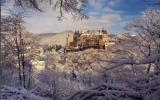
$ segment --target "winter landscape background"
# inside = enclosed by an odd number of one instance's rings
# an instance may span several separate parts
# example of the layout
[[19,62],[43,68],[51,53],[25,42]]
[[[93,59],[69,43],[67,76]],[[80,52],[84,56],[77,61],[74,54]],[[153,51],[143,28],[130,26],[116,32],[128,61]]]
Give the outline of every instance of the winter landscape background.
[[[144,9],[139,10],[139,13],[129,16],[130,11],[123,15],[124,19],[122,19],[122,12],[113,9],[115,5],[120,6],[122,3],[127,5],[129,3],[133,6],[139,2],[137,0],[128,2],[121,0],[68,0],[27,0],[29,1],[21,0],[1,0],[2,11],[1,26],[1,83],[2,81],[1,90],[1,99],[4,100],[160,100],[160,12],[159,8],[160,2],[159,0],[148,1],[144,0],[143,4],[145,4]],[[76,30],[82,31],[86,30],[90,32],[101,30],[102,29],[107,30],[109,38],[109,44],[106,49],[99,49],[89,48],[81,51],[73,52],[64,52],[66,44],[66,39],[69,33],[72,38]],[[55,18],[60,22],[54,21],[54,25],[50,25],[51,20],[45,20],[50,19],[49,15],[35,15],[38,13],[43,13],[47,10],[48,12],[50,6],[54,8],[55,16],[58,12],[58,17]],[[136,13],[141,7],[138,5],[132,13]],[[52,31],[48,27],[50,27],[54,26]],[[97,15],[93,14],[92,10],[96,12]],[[124,8],[127,9],[128,6],[123,5]],[[31,26],[25,24],[31,22]],[[39,25],[39,29],[34,31]],[[123,31],[120,29],[123,25]],[[44,20],[40,18],[44,16]],[[42,29],[40,24],[44,27]],[[75,21],[72,23],[73,18]],[[41,12],[42,8],[44,11]],[[37,22],[35,21],[39,18]],[[66,23],[67,17],[68,21]]]

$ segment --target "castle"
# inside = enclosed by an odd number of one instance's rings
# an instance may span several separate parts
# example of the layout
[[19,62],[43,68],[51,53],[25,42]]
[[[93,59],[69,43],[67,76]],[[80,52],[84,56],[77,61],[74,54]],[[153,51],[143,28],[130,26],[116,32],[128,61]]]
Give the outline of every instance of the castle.
[[72,39],[72,41],[69,40],[70,36],[69,33],[67,38],[66,40],[67,42],[66,43],[65,52],[80,51],[90,48],[103,49],[105,49],[108,45],[109,37],[108,39],[108,34],[106,30],[88,30],[84,31],[75,31],[73,37],[71,37]]

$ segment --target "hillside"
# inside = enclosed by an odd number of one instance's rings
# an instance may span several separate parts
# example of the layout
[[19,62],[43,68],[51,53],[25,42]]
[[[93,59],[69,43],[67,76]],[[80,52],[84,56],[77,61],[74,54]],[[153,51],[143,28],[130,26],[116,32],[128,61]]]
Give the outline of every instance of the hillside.
[[49,45],[54,44],[58,44],[65,45],[66,43],[66,39],[68,35],[68,32],[72,38],[73,32],[71,31],[64,31],[66,32],[56,33],[47,33],[39,34],[38,37],[40,41],[40,42],[42,45],[49,44]]

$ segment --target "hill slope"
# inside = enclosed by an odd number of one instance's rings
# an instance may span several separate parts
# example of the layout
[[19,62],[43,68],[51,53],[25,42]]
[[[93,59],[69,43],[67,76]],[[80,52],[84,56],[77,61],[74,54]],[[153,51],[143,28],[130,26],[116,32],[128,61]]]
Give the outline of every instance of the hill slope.
[[55,33],[48,33],[44,34],[46,33],[42,34],[39,34],[38,37],[40,41],[40,42],[42,45],[49,44],[49,45],[56,44],[65,45],[66,43],[66,39],[69,33],[71,38],[73,34],[73,32],[71,31],[65,31],[67,32]]

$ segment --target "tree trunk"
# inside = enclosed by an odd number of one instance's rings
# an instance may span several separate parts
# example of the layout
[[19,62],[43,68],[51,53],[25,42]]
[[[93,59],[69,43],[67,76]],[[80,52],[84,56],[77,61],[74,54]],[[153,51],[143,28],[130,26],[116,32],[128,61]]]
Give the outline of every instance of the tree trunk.
[[32,80],[31,73],[32,67],[33,66],[29,65],[29,69],[28,78],[28,89],[30,89],[31,85],[31,78]]
[[17,36],[16,35],[15,42],[17,50],[17,54],[18,64],[19,76],[19,80],[20,86],[22,86],[22,82],[21,71],[21,62],[20,51],[21,53],[20,48],[18,44]]
[[[149,62],[147,70],[147,74],[149,74],[151,66],[151,62],[150,64]],[[149,46],[148,49],[149,51],[148,56],[151,56],[151,46]]]
[[[23,76],[22,74],[23,78],[23,87],[26,88],[25,86],[26,84],[26,80],[25,69],[26,71],[25,66],[25,60],[24,55],[25,57],[24,52],[24,42],[22,38],[20,38],[21,40],[21,52],[22,50],[21,54],[21,58],[22,66],[22,70]],[[21,37],[21,32],[20,35]]]
[[[158,50],[157,51],[159,55],[160,53],[160,32],[159,34],[158,38],[159,36],[159,41]],[[157,66],[160,71],[160,57],[157,61],[158,65]]]
[[[2,79],[2,67],[3,67],[2,64],[2,51],[1,53],[2,49],[1,51],[2,46],[1,48],[2,44],[1,46],[2,37],[2,33],[0,31],[0,79]],[[2,88],[2,80],[0,82],[0,91]],[[0,100],[1,98],[1,91],[0,93]],[[0,29],[1,31],[1,26]],[[1,22],[0,21],[0,23],[1,23]]]
[[22,86],[22,82],[21,71],[21,65],[20,56],[19,52],[17,52],[18,60],[18,64],[19,76],[19,80],[20,86]]

